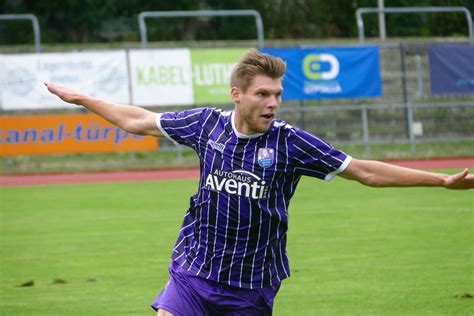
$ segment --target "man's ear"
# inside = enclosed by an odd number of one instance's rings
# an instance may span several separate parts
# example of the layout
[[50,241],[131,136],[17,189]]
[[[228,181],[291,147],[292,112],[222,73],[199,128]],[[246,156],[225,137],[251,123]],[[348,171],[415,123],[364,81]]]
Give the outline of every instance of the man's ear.
[[237,87],[232,87],[230,91],[231,97],[234,103],[240,103],[241,92],[240,91]]

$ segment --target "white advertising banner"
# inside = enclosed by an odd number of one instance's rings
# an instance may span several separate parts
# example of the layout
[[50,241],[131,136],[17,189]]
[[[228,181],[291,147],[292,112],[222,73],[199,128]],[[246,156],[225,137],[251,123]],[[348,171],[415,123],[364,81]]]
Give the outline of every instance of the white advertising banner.
[[154,50],[131,50],[129,54],[131,83],[132,87],[132,103],[139,106],[162,105],[190,105],[194,103],[192,76],[191,61],[191,54],[189,49],[159,49]]
[[12,55],[0,55],[0,80],[2,108],[8,110],[56,108],[70,108],[75,106],[66,103],[48,92],[43,82],[50,82],[61,85],[91,96],[117,103],[130,103],[127,63],[126,51],[113,51],[111,52],[89,52],[55,53]]

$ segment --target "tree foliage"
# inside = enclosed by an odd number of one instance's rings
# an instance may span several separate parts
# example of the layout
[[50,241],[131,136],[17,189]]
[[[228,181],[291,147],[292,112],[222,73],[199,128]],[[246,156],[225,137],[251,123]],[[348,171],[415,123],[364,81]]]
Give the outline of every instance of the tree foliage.
[[[143,11],[197,10],[204,9],[218,10],[227,9],[255,9],[262,15],[266,39],[324,38],[333,37],[357,37],[355,12],[358,7],[377,7],[377,0],[334,0],[330,1],[316,0],[198,0],[151,1],[147,0],[64,0],[60,1],[46,0],[1,0],[0,5],[0,13],[32,13],[39,18],[43,43],[70,43],[139,41],[138,14]],[[255,21],[252,17],[233,17],[231,18],[192,18],[180,19],[176,18],[156,19],[147,21],[150,40],[181,40],[256,39]],[[459,13],[447,14],[386,14],[387,36],[436,36],[467,35],[467,25],[464,14]],[[32,26],[26,21],[0,21],[0,44],[19,44],[33,42]],[[474,0],[418,0],[415,6],[463,6],[474,12]],[[378,36],[378,25],[377,14],[364,16],[366,36]],[[413,0],[385,0],[385,7],[413,6]]]

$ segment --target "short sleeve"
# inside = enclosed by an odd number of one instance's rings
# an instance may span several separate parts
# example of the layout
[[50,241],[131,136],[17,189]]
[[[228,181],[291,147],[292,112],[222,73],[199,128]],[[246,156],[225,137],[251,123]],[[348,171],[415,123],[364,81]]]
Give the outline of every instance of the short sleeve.
[[184,145],[191,147],[195,147],[197,136],[199,134],[198,130],[201,126],[200,119],[204,109],[197,108],[199,109],[194,109],[177,112],[167,112],[158,114],[156,118],[156,123],[158,127],[165,136],[174,143]]
[[352,158],[352,157],[341,151],[333,147],[328,143],[317,137],[305,131],[295,128],[294,129],[294,133],[291,134],[289,143],[291,155],[294,161],[295,167],[294,172],[298,174],[310,176],[329,181],[333,179],[335,175],[343,171],[349,164]]

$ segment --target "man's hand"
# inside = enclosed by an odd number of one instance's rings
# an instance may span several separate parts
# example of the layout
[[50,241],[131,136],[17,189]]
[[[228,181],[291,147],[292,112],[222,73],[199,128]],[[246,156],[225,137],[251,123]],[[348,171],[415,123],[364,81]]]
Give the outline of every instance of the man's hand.
[[78,105],[80,105],[82,95],[74,91],[64,87],[50,83],[44,82],[45,86],[47,87],[48,91],[57,96],[61,99],[66,102],[71,103]]
[[466,168],[465,170],[459,173],[450,176],[446,178],[445,183],[445,187],[449,189],[458,189],[458,190],[474,188],[474,175],[470,175],[468,169]]

